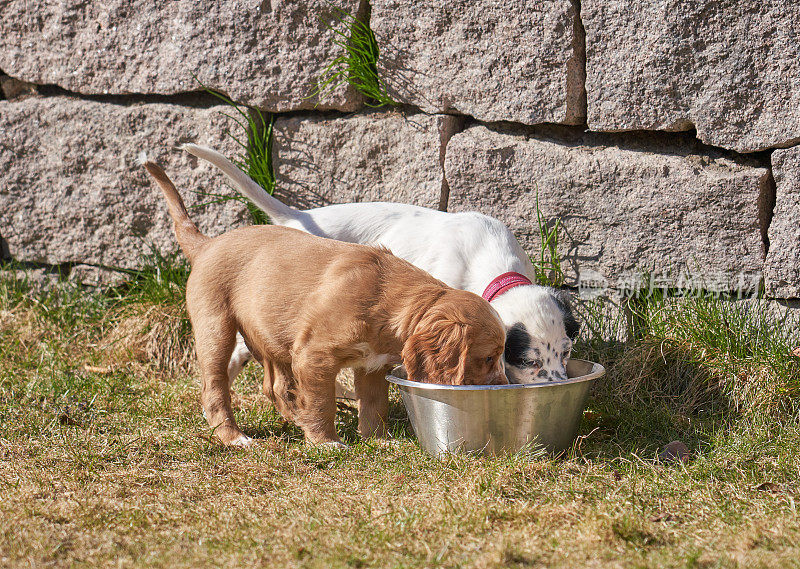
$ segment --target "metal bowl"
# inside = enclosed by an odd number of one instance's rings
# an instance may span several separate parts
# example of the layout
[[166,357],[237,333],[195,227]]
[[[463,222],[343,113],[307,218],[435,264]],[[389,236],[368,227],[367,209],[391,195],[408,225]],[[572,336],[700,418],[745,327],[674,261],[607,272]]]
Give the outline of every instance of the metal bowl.
[[493,455],[517,452],[540,444],[549,452],[557,453],[570,447],[575,439],[589,389],[594,380],[604,375],[605,369],[599,364],[583,360],[570,359],[567,366],[568,380],[561,382],[481,386],[455,386],[424,383],[408,380],[403,367],[395,368],[386,379],[399,386],[414,431],[422,448],[430,454],[437,457],[444,454],[469,452]]

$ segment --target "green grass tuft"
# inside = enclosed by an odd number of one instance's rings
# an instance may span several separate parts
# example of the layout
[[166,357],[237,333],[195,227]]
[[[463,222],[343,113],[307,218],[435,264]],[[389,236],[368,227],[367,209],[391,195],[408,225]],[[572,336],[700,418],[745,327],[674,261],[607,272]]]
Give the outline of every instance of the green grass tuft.
[[314,88],[306,98],[321,97],[344,84],[348,84],[365,96],[367,105],[373,107],[399,105],[389,94],[386,85],[380,77],[377,66],[379,55],[379,49],[376,38],[369,26],[348,12],[330,4],[334,14],[331,22],[321,21],[334,35],[334,44],[341,49],[341,54],[327,65]]
[[[195,79],[205,91],[222,101],[233,110],[234,115],[224,114],[239,127],[239,134],[227,130],[225,134],[235,141],[241,150],[240,158],[233,158],[232,162],[249,176],[266,191],[271,195],[275,192],[276,180],[272,158],[273,136],[275,117],[272,113],[264,113],[260,109],[237,103],[224,94],[204,85],[195,77]],[[214,198],[193,207],[198,207],[234,200],[243,203],[247,208],[253,224],[258,225],[269,224],[269,216],[241,194],[224,195],[201,191],[201,195]]]
[[536,206],[537,225],[540,237],[540,242],[538,258],[531,258],[535,270],[536,284],[558,288],[564,284],[564,275],[562,267],[560,254],[558,250],[559,242],[560,219],[556,218],[552,224],[547,221],[539,206],[538,193],[537,191]]
[[575,348],[576,355],[599,361],[608,367],[606,386],[613,398],[638,404],[658,402],[682,413],[732,413],[764,412],[782,415],[796,413],[800,406],[800,359],[791,352],[800,342],[797,315],[759,298],[733,300],[718,294],[702,293],[673,297],[656,291],[649,296],[615,302],[605,298],[578,301],[577,306],[585,330]]
[[[605,395],[616,401],[666,408],[681,414],[702,412],[708,414],[762,412],[788,417],[800,411],[800,358],[792,352],[800,346],[800,316],[758,297],[740,298],[729,294],[704,291],[651,288],[622,291],[624,296],[616,300],[604,296],[576,301],[582,332],[573,352],[574,356],[600,362],[606,366]],[[559,220],[549,224],[540,209],[537,195],[536,212],[540,241],[538,258],[532,259],[535,268],[537,284],[556,287],[563,285],[564,277],[559,251]],[[640,282],[653,282],[645,273]]]
[[182,306],[184,302],[186,285],[190,271],[189,263],[179,251],[166,255],[154,246],[150,245],[150,251],[141,257],[140,269],[124,271],[128,274],[128,279],[123,283],[108,290],[107,294],[121,304],[142,304]]

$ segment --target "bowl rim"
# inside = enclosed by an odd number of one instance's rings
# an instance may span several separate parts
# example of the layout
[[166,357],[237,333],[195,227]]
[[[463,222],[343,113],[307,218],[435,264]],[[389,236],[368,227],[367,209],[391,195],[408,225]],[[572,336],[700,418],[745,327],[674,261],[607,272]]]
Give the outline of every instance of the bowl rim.
[[393,375],[394,369],[387,374],[386,379],[390,382],[400,386],[411,387],[419,389],[432,390],[461,391],[481,391],[498,390],[521,389],[551,388],[594,380],[605,375],[605,368],[601,364],[587,360],[573,358],[568,361],[584,362],[592,365],[590,372],[584,375],[571,378],[565,381],[541,383],[512,384],[502,385],[448,385],[420,382],[404,379]]

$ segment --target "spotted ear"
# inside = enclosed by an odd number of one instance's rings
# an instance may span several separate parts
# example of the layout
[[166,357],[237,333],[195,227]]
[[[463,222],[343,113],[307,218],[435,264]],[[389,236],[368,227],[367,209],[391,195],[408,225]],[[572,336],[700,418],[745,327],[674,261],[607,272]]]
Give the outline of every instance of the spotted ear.
[[552,296],[558,305],[564,320],[565,330],[567,335],[571,340],[575,340],[580,330],[580,325],[575,317],[572,305],[571,296],[569,292],[564,290],[554,290]]

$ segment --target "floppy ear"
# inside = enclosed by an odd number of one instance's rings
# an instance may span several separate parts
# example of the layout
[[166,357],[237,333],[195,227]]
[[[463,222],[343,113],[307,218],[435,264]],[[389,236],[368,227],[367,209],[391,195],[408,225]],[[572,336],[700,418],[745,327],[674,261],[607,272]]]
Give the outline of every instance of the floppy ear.
[[570,339],[575,340],[580,330],[580,325],[574,315],[574,310],[572,306],[571,295],[566,290],[555,290],[552,295],[562,313],[564,321],[565,329],[567,335]]
[[422,334],[417,333],[410,336],[403,346],[401,354],[402,361],[407,373],[408,379],[416,381],[427,382],[428,378],[427,370],[431,367],[431,363],[433,359],[435,346],[431,343],[429,339]]
[[436,320],[415,333],[406,341],[401,354],[409,379],[430,383],[459,385],[464,383],[468,348],[466,344],[466,326],[449,321]]

